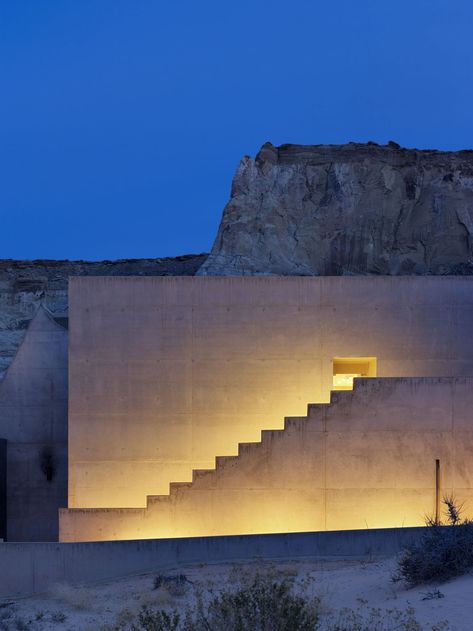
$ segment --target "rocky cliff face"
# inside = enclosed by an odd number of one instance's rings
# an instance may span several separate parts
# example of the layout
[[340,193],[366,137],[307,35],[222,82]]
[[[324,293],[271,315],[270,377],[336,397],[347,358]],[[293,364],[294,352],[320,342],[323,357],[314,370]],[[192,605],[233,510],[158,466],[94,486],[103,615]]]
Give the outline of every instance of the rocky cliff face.
[[473,274],[473,151],[447,152],[402,149],[395,142],[383,147],[375,144],[322,145],[316,146],[286,145],[275,147],[267,142],[255,159],[243,157],[232,184],[231,198],[224,211],[220,227],[211,254],[198,273],[204,275],[279,274],[283,275],[404,274]]
[[69,277],[78,275],[111,276],[146,275],[153,276],[176,275],[194,275],[206,258],[205,254],[172,258],[125,260],[94,262],[72,261],[22,261],[0,260],[0,381],[3,376],[24,337],[27,327],[41,303],[52,313],[58,323],[67,326],[68,307],[67,292]]

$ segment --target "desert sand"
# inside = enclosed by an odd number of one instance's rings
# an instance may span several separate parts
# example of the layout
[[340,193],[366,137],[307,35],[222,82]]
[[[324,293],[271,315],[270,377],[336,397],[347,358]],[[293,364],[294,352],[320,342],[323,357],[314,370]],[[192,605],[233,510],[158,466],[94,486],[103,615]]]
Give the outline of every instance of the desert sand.
[[[417,620],[421,629],[430,630],[472,631],[473,627],[473,575],[464,576],[441,585],[430,585],[410,589],[401,583],[392,581],[396,563],[394,559],[368,562],[351,561],[300,561],[273,563],[257,560],[252,563],[209,565],[204,564],[167,569],[166,576],[184,573],[189,581],[186,590],[154,589],[154,580],[159,572],[129,577],[100,584],[76,586],[57,585],[43,595],[2,603],[0,609],[0,629],[4,629],[105,631],[115,629],[129,629],[131,621],[144,604],[150,607],[181,610],[188,604],[193,602],[199,590],[207,598],[221,589],[236,589],[241,581],[257,572],[293,582],[294,591],[319,600],[322,619],[322,629],[330,629],[337,620],[355,617],[371,621],[367,628],[407,630],[420,628],[399,620]],[[353,611],[348,614],[343,611],[346,607]]]

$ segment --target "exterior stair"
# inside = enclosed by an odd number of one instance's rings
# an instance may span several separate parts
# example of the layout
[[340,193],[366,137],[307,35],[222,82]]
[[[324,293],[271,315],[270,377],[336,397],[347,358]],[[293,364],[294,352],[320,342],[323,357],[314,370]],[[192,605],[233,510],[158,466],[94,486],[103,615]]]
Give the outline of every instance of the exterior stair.
[[[291,532],[411,525],[420,525],[435,503],[435,460],[451,468],[452,440],[456,440],[450,412],[454,378],[366,378],[354,380],[354,390],[332,392],[330,404],[308,404],[306,416],[285,417],[283,429],[262,429],[260,442],[240,442],[237,455],[216,456],[213,469],[194,469],[191,482],[171,482],[168,495],[149,495],[144,509],[73,509],[61,511],[61,541],[153,538]],[[462,396],[468,397],[470,390],[462,383]],[[463,377],[472,388],[473,379]],[[422,432],[415,429],[423,422]]]

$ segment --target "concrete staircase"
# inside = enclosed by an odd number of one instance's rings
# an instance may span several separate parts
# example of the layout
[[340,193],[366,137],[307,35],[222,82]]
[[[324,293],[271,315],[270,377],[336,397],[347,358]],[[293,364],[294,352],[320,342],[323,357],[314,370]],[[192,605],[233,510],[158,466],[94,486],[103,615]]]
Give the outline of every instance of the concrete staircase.
[[[422,525],[425,514],[431,513],[435,502],[435,462],[437,458],[448,472],[452,471],[455,434],[452,414],[455,383],[460,381],[465,396],[470,396],[473,378],[375,378],[355,380],[354,391],[332,392],[330,404],[308,404],[307,417],[285,417],[284,429],[262,430],[260,442],[240,443],[237,456],[217,456],[214,469],[194,469],[191,483],[171,483],[169,495],[148,495],[146,509],[74,509],[61,511],[60,520],[61,541],[156,538],[290,532]],[[444,493],[454,485],[444,475]],[[473,426],[469,429],[473,441]]]
[[[332,392],[330,404],[308,404],[307,416],[285,417],[283,428],[261,430],[261,440],[257,442],[241,442],[238,446],[238,455],[226,456],[216,456],[214,469],[193,469],[191,482],[174,482],[169,484],[169,494],[148,495],[146,509],[64,509],[60,511],[60,529],[62,541],[67,541],[200,536],[215,534],[253,534],[259,532],[285,532],[291,530],[285,519],[280,527],[265,525],[247,510],[239,511],[240,500],[234,497],[236,493],[247,495],[246,504],[252,494],[259,504],[261,495],[267,495],[267,476],[258,475],[258,469],[271,458],[275,450],[293,435],[302,435],[312,431],[323,432],[325,413],[329,407],[352,396],[352,391]],[[231,515],[239,512],[239,519],[235,514],[228,525],[210,515],[210,505],[215,502],[217,495],[220,506],[219,512]],[[310,521],[295,530],[312,529],[323,529],[319,519]],[[273,501],[270,514],[284,512],[284,507]],[[292,486],[283,493],[295,495]],[[270,495],[275,496],[276,487],[270,486]],[[272,475],[272,483],[279,477]],[[199,514],[208,518],[199,520]],[[281,497],[281,488],[276,494]],[[225,490],[228,497],[225,501]],[[250,501],[252,508],[255,502]]]
[[332,391],[330,404],[307,404],[307,416],[284,417],[284,427],[277,429],[267,429],[261,431],[261,440],[256,442],[239,442],[238,447],[238,454],[231,456],[215,456],[215,467],[211,469],[193,469],[191,482],[170,482],[169,494],[163,495],[147,495],[147,508],[168,502],[172,502],[173,498],[182,496],[182,494],[193,489],[206,488],[217,488],[220,475],[230,473],[234,475],[259,461],[267,455],[268,448],[274,447],[275,441],[284,440],[288,430],[301,431],[308,422],[315,421],[323,421],[325,410],[342,396],[345,399],[351,392],[336,393]]

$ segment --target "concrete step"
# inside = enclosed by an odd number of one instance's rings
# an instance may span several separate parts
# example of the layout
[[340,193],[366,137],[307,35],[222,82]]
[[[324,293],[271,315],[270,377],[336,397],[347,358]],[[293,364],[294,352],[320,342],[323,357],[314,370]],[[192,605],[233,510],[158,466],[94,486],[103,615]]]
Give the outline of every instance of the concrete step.
[[320,418],[321,415],[324,415],[327,409],[330,405],[330,403],[309,403],[307,407],[307,419],[316,418]]
[[284,427],[282,431],[292,428],[296,428],[300,427],[304,424],[307,423],[308,417],[306,416],[296,417],[290,416],[292,417],[285,417],[284,422]]
[[169,484],[170,492],[169,494],[170,496],[181,493],[187,489],[191,488],[192,484],[192,482],[173,482]]
[[331,404],[308,404],[307,408],[308,416],[289,416],[284,418],[284,427],[279,429],[265,429],[261,431],[261,441],[242,442],[238,444],[238,455],[215,456],[215,467],[210,469],[194,469],[192,472],[192,482],[172,482],[169,486],[170,491],[169,495],[151,495],[147,497],[147,505],[165,502],[170,497],[190,489],[194,483],[209,480],[214,476],[218,469],[224,468],[229,465],[236,465],[240,462],[242,457],[248,456],[250,457],[261,449],[263,445],[277,438],[283,438],[284,432],[293,428],[298,428],[312,420],[319,418],[321,414],[325,414],[325,412],[330,405],[334,405],[352,395],[352,391],[333,391],[331,394]]
[[238,457],[242,457],[243,456],[252,454],[255,450],[258,450],[261,446],[261,441],[257,441],[259,442],[243,442],[238,444]]
[[216,459],[216,469],[217,469],[228,464],[230,464],[238,462],[239,458],[239,456],[217,456]]
[[147,508],[154,504],[162,504],[170,501],[170,496],[169,494],[167,495],[148,495],[147,498]]
[[284,432],[284,429],[269,429],[265,430],[262,430],[261,435],[262,437],[261,444],[266,444],[279,437],[281,437]]
[[331,406],[344,401],[353,397],[354,390],[338,390],[334,391],[331,391],[330,396],[330,404]]
[[212,468],[214,469],[194,469],[192,472],[192,483],[196,482],[197,480],[201,480],[207,478],[211,476],[215,473],[216,469],[217,468]]

